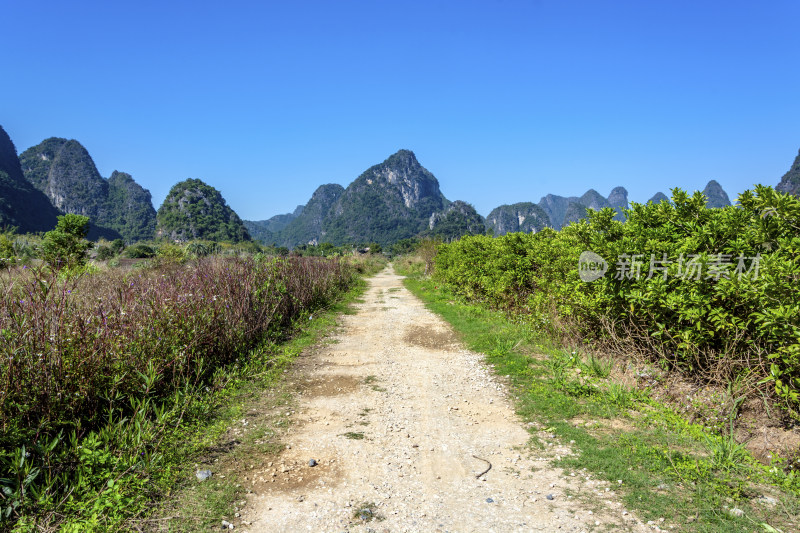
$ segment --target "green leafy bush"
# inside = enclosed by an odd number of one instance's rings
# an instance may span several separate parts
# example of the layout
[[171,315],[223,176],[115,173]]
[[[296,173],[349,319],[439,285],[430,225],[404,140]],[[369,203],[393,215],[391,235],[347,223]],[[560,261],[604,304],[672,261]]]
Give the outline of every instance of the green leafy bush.
[[136,244],[125,249],[124,255],[129,258],[151,258],[156,256],[156,251],[153,247],[143,244]]
[[89,230],[89,217],[73,214],[59,215],[56,228],[46,233],[42,242],[41,257],[51,268],[55,269],[80,267],[86,263],[86,254],[93,244],[85,239]]
[[[615,334],[633,334],[655,350],[663,363],[689,372],[731,378],[742,372],[752,371],[774,385],[775,392],[796,409],[800,398],[800,199],[760,186],[739,196],[739,205],[718,209],[707,208],[705,196],[674,189],[672,203],[633,204],[624,222],[614,220],[615,210],[588,211],[589,219],[570,225],[558,232],[549,229],[533,234],[510,234],[497,238],[477,236],[438,246],[435,262],[437,278],[467,298],[530,316],[534,323],[554,333],[569,331],[583,337],[598,338]],[[578,264],[583,251],[591,251],[608,261],[608,273],[590,284],[580,279]]]

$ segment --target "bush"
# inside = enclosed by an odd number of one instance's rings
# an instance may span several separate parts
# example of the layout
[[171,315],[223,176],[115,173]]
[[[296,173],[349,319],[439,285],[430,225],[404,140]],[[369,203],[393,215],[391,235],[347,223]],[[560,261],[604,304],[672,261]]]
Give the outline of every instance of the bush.
[[[528,315],[540,325],[566,324],[581,337],[600,338],[620,332],[634,332],[656,348],[665,364],[696,374],[731,376],[751,370],[775,386],[775,392],[796,408],[800,399],[800,199],[760,186],[739,196],[739,206],[710,210],[702,193],[691,196],[676,188],[672,203],[632,204],[625,222],[614,220],[614,210],[589,211],[589,219],[569,226],[558,232],[547,229],[535,234],[510,234],[497,238],[477,236],[438,246],[435,260],[436,276],[465,297]],[[578,261],[583,251],[592,251],[608,261],[609,273],[590,284],[579,279]],[[641,275],[635,276],[638,258]]]
[[4,269],[14,265],[17,261],[16,251],[14,245],[14,233],[5,232],[0,235],[0,269]]
[[92,247],[92,243],[84,240],[89,230],[89,217],[73,214],[59,215],[56,228],[46,233],[42,243],[41,257],[52,269],[57,270],[61,268],[72,268],[79,267],[85,264],[88,250]]
[[136,244],[129,247],[125,250],[124,255],[129,258],[135,259],[140,258],[151,258],[156,256],[156,251],[153,247],[143,244]]
[[116,255],[110,246],[102,245],[97,248],[96,259],[101,261],[110,259]]
[[189,255],[185,249],[175,244],[169,243],[164,243],[159,246],[156,255],[158,261],[162,264],[183,264],[188,260]]

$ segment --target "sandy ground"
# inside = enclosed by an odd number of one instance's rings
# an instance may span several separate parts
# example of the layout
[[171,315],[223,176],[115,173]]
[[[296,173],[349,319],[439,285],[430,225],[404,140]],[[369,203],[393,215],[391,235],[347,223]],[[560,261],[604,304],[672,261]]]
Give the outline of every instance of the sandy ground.
[[[343,317],[343,326],[332,343],[304,358],[302,390],[287,439],[288,448],[276,460],[256,467],[249,478],[250,499],[238,530],[253,532],[333,532],[356,531],[394,532],[589,531],[651,531],[659,527],[642,523],[617,500],[613,486],[580,472],[569,475],[549,464],[552,458],[570,451],[552,439],[543,448],[525,446],[533,435],[549,437],[533,428],[527,429],[515,414],[501,378],[495,377],[481,355],[464,350],[447,324],[404,288],[399,277],[389,268],[372,279],[357,314]],[[311,458],[319,464],[309,467]]]

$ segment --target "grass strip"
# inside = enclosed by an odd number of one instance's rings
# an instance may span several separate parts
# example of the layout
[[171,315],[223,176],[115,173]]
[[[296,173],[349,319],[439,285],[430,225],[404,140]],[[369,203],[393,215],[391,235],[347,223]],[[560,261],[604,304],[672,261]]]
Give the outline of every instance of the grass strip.
[[[612,362],[556,347],[524,321],[464,301],[436,281],[416,276],[406,278],[405,285],[432,310],[447,320],[462,337],[466,347],[484,354],[496,373],[509,378],[519,414],[524,420],[570,444],[575,454],[553,462],[568,471],[585,469],[610,483],[628,509],[636,511],[643,521],[655,521],[660,527],[699,532],[796,531],[799,510],[800,480],[794,471],[788,472],[778,464],[767,466],[757,463],[744,448],[736,448],[735,441],[711,434],[702,427],[685,421],[671,408],[652,399],[646,390],[632,389],[614,381],[610,369]],[[540,431],[533,430],[532,446],[544,446]]]

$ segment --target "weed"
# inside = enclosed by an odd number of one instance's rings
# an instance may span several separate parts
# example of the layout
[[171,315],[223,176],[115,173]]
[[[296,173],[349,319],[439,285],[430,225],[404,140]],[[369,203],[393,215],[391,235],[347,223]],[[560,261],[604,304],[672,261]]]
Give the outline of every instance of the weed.
[[355,507],[353,518],[359,519],[363,522],[369,522],[373,520],[381,521],[385,518],[377,512],[377,505],[371,502],[362,502]]
[[582,366],[586,371],[588,375],[604,379],[609,377],[611,371],[612,365],[611,361],[608,359],[601,358],[591,353],[583,362]]
[[330,304],[355,282],[354,271],[343,261],[308,258],[206,258],[187,265],[170,264],[133,271],[98,271],[62,279],[44,269],[31,268],[4,274],[0,282],[0,424],[0,472],[3,512],[0,529],[21,519],[48,517],[45,526],[56,529],[65,523],[88,526],[98,520],[110,527],[141,511],[161,489],[158,480],[173,475],[169,462],[186,450],[174,439],[188,421],[196,421],[215,406],[210,397],[220,400],[254,368],[272,368],[292,354],[259,353],[259,348],[283,337],[301,317],[307,322],[310,311]]
[[608,383],[604,391],[604,394],[610,404],[623,409],[631,407],[633,405],[635,396],[631,389],[621,384],[612,382],[613,383]]
[[347,432],[341,435],[351,440],[363,440],[365,437],[364,433],[360,432]]
[[730,433],[722,436],[708,435],[705,438],[705,443],[709,453],[709,457],[713,467],[726,473],[734,472],[746,466],[750,457],[744,444],[738,443],[735,438],[733,430],[733,422],[731,421]]

